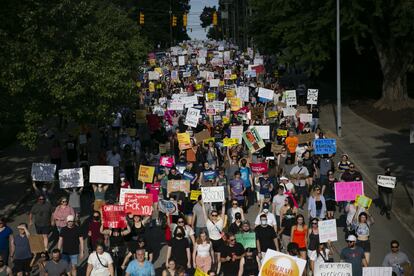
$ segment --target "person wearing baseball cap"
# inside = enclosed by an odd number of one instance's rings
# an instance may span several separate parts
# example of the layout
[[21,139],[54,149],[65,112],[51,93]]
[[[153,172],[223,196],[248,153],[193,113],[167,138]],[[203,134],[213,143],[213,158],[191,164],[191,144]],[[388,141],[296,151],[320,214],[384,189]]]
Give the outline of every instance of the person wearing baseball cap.
[[267,224],[271,226],[277,231],[277,224],[276,219],[273,213],[268,210],[270,210],[270,206],[269,203],[265,202],[264,202],[262,206],[262,210],[257,216],[255,220],[255,227],[261,225],[261,220],[260,218],[263,213],[265,215],[267,220]]
[[344,262],[351,263],[352,265],[352,275],[355,276],[362,276],[362,266],[367,267],[368,265],[366,259],[365,260],[364,250],[356,245],[356,243],[357,239],[355,235],[349,235],[346,240],[347,242],[347,247],[343,248],[340,255],[341,261]]

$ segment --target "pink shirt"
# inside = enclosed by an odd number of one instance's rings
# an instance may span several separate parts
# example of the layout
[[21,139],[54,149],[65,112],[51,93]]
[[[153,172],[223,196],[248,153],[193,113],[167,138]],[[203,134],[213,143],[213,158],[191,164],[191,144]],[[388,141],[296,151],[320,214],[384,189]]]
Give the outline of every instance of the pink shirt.
[[57,227],[64,227],[67,225],[67,221],[66,220],[67,216],[72,215],[73,215],[74,217],[75,213],[73,208],[69,206],[63,207],[60,204],[56,209],[54,213],[53,212],[53,217],[55,221]]

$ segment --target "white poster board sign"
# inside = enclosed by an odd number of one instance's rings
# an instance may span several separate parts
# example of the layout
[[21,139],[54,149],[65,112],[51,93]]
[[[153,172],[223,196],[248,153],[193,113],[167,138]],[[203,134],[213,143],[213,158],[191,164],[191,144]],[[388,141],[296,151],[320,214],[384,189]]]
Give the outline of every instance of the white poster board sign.
[[[263,259],[262,260],[262,264],[260,269],[259,276],[264,276],[279,275],[274,273],[280,271],[290,271],[284,275],[287,275],[298,276],[302,275],[306,265],[306,260],[288,255],[271,249],[268,249]],[[281,275],[285,274],[280,274]]]
[[191,127],[197,127],[199,118],[200,116],[200,110],[193,108],[189,108],[187,111],[185,122],[184,124]]
[[224,72],[224,79],[227,80],[231,79],[232,71],[231,69],[225,69]]
[[206,63],[206,58],[204,57],[199,57],[201,58],[197,58],[197,62],[200,66],[201,65]]
[[390,176],[378,175],[377,178],[377,185],[380,186],[388,188],[395,188],[396,182],[396,177]]
[[113,184],[114,178],[114,171],[113,166],[105,166],[99,165],[97,166],[91,166],[90,169],[89,182],[91,183],[112,184]]
[[168,107],[167,109],[170,110],[180,111],[184,110],[184,103],[180,100],[182,99],[174,99],[169,102]]
[[243,126],[231,126],[231,136],[229,137],[233,138],[237,138],[238,140],[240,145],[242,143],[243,131]]
[[148,79],[151,80],[159,80],[159,73],[155,71],[149,71],[148,74]]
[[336,221],[335,219],[329,219],[331,220],[318,221],[319,235],[319,239],[320,243],[325,243],[329,241],[333,242],[338,240],[337,234]]
[[123,205],[125,200],[125,194],[146,194],[146,190],[144,189],[137,189],[125,188],[121,188],[120,191],[119,201],[120,205]]
[[283,114],[284,117],[293,116],[295,116],[297,111],[295,108],[291,107],[285,107],[287,108],[282,108]]
[[340,275],[347,275],[351,276],[352,274],[352,264],[343,262],[344,263],[321,263],[315,264],[315,276]]
[[72,169],[65,169],[59,170],[59,178],[60,188],[64,189],[69,188],[83,187],[84,185],[83,172],[82,168],[74,168]]
[[296,92],[296,90],[287,90],[286,92],[285,90],[286,100],[286,105],[288,106],[292,106],[297,105]]
[[225,111],[225,105],[224,101],[213,101],[214,107],[214,108],[217,112],[221,112]]
[[363,267],[363,276],[392,276],[392,267]]
[[184,66],[185,64],[185,56],[179,56],[178,59],[178,65],[180,66]]
[[304,123],[308,122],[312,122],[312,113],[301,113],[300,116],[300,121]]
[[236,91],[237,97],[241,99],[245,102],[249,102],[249,88],[244,86],[240,86],[238,87],[237,87]]
[[33,163],[32,166],[31,172],[32,180],[35,181],[46,181],[44,182],[50,181],[54,181],[55,178],[56,166],[55,164],[43,163]]
[[219,87],[219,85],[220,79],[210,79],[209,82],[209,86],[212,87]]
[[207,203],[208,202],[222,202],[225,200],[224,193],[224,187],[222,186],[218,186],[216,187],[201,187],[202,197],[203,201]]
[[308,89],[307,94],[307,104],[314,104],[316,105],[318,101],[318,89]]
[[272,101],[274,96],[274,92],[273,90],[260,87],[258,92],[258,96],[261,98],[262,98]]
[[256,125],[252,126],[249,126],[249,129],[256,128],[259,134],[262,139],[270,139],[270,126],[264,126],[266,125],[258,126],[260,125]]

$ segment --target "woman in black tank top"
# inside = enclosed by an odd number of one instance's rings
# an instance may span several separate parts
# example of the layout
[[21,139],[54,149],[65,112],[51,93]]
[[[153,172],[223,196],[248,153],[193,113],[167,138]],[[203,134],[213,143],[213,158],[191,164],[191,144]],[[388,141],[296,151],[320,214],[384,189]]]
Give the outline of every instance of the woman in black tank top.
[[245,256],[241,258],[239,271],[239,275],[248,276],[254,276],[258,275],[259,271],[259,261],[258,256],[254,253],[254,249],[250,248],[248,248],[247,247]]

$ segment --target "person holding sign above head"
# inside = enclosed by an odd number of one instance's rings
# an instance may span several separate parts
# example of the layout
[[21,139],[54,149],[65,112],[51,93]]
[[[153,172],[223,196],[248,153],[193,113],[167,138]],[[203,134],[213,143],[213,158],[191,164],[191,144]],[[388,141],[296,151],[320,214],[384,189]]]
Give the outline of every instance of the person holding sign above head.
[[360,247],[364,250],[364,253],[367,264],[369,264],[370,258],[371,245],[369,237],[370,237],[370,227],[374,222],[374,221],[373,217],[369,214],[367,209],[367,211],[366,212],[362,212],[358,215],[358,219],[354,225],[354,228],[357,239],[356,245]]

